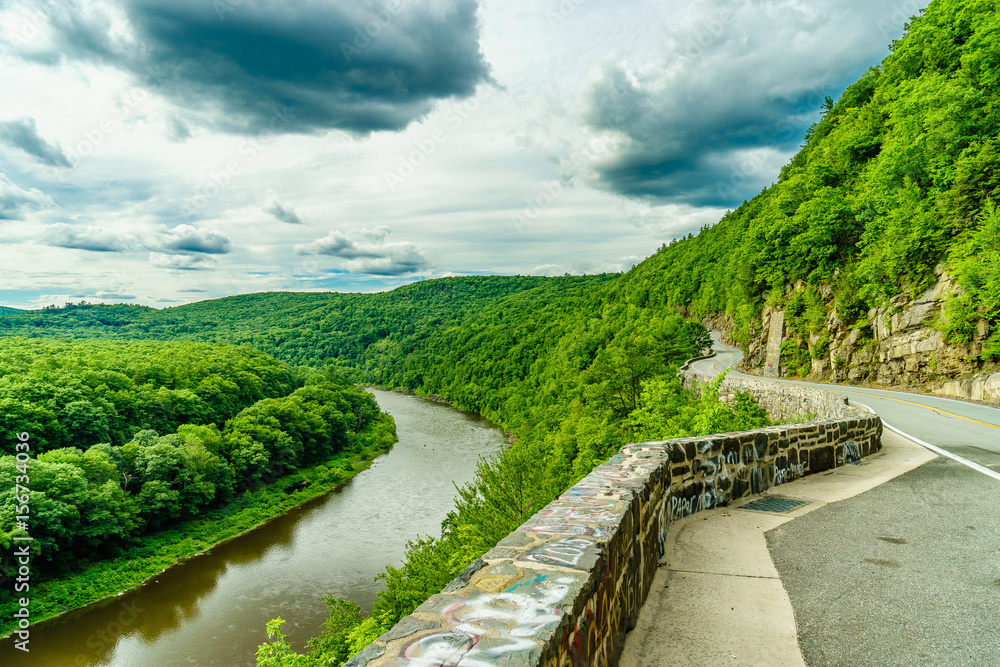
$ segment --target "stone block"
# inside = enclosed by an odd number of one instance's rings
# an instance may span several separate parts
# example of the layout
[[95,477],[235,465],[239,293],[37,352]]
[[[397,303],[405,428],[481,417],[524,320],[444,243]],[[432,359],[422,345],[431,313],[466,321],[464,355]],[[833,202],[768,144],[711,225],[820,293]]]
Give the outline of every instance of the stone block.
[[836,461],[835,451],[833,446],[825,446],[813,449],[809,453],[809,472],[814,473],[831,469],[835,467]]

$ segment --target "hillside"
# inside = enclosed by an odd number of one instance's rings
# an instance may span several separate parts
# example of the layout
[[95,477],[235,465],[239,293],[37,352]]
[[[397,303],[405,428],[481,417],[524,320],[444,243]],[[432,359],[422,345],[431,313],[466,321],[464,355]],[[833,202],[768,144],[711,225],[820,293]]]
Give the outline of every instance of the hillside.
[[1000,355],[1000,219],[993,206],[1000,192],[998,80],[1000,76],[1000,16],[997,3],[989,0],[937,0],[909,25],[906,36],[894,44],[891,55],[848,88],[836,103],[829,101],[820,120],[808,131],[801,151],[782,169],[777,182],[699,235],[671,243],[623,278],[621,289],[638,303],[689,307],[691,312],[731,328],[732,338],[749,349],[751,361],[762,366],[765,330],[772,312],[786,313],[786,338],[781,363],[787,373],[845,379],[917,384],[991,371]]
[[0,312],[0,335],[157,340],[180,340],[250,344],[289,363],[315,363],[337,358],[352,366],[372,343],[390,336],[413,334],[437,327],[449,327],[471,312],[515,294],[529,291],[551,300],[558,299],[563,290],[580,288],[595,289],[617,275],[561,278],[491,276],[434,280],[405,286],[388,293],[364,294],[319,293],[258,293],[205,301],[161,310],[131,305],[68,304],[35,311]]
[[483,412],[515,435],[518,444],[482,467],[476,482],[461,490],[458,509],[443,526],[442,537],[413,543],[406,565],[386,570],[386,588],[368,619],[342,601],[331,601],[330,631],[314,643],[315,658],[344,658],[436,590],[519,522],[628,441],[733,430],[767,422],[746,400],[731,409],[718,404],[710,390],[700,399],[682,391],[672,374],[678,363],[705,345],[705,328],[680,316],[691,315],[722,328],[747,349],[750,364],[764,366],[770,325],[783,319],[779,366],[788,375],[923,385],[994,373],[1000,354],[1000,215],[993,206],[1000,192],[997,88],[1000,77],[1000,2],[983,0],[935,0],[908,28],[886,59],[826,106],[799,153],[780,172],[775,183],[699,234],[669,244],[626,274],[559,278],[513,277],[452,278],[421,283],[376,295],[278,294],[246,295],[158,311],[134,306],[78,306],[0,315],[0,335],[175,339],[249,344],[292,364],[341,364],[361,381],[443,396],[458,406]]

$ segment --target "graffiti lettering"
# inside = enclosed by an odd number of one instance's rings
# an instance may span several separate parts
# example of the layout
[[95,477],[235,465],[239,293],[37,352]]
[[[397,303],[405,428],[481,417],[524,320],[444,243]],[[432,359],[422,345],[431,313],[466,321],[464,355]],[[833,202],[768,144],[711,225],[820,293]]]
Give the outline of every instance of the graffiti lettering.
[[577,565],[588,547],[593,546],[594,543],[589,540],[578,538],[565,538],[548,543],[525,556],[525,560],[549,564],[573,566]]
[[605,503],[595,502],[583,507],[553,507],[540,511],[537,516],[548,519],[557,519],[590,523],[613,522],[618,520],[622,513],[610,511],[615,507],[615,503]]
[[[443,610],[442,615],[447,622],[453,625],[451,629],[422,637],[411,643],[403,651],[410,667],[454,667],[460,663],[463,667],[495,667],[499,660],[509,660],[512,654],[534,650],[539,646],[533,639],[544,639],[558,627],[564,616],[563,610],[556,606],[566,599],[572,579],[561,578],[550,584],[543,575],[516,586],[509,591],[497,594],[482,594],[455,602]],[[522,595],[511,591],[526,585],[531,592]],[[501,636],[494,639],[486,636],[490,630],[501,630]]]
[[805,464],[792,464],[785,468],[776,470],[775,473],[774,484],[779,485],[804,476]]
[[674,496],[670,496],[670,514],[673,519],[680,519],[696,512],[708,509],[713,509],[718,505],[718,501],[714,486],[710,484],[706,484],[706,488],[704,492],[687,498],[682,498]]

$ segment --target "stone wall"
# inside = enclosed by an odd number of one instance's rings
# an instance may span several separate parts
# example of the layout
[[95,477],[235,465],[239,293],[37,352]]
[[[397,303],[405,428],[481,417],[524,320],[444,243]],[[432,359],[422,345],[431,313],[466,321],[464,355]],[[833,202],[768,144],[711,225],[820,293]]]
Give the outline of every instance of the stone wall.
[[438,666],[544,665],[548,667],[616,664],[627,633],[635,623],[654,576],[670,522],[695,512],[725,505],[793,479],[855,461],[881,449],[882,422],[868,413],[863,417],[775,427],[754,431],[629,445],[551,503],[469,567],[441,593],[432,597],[348,663],[350,667],[385,665]]
[[[806,416],[821,416],[828,419],[849,419],[866,418],[870,416],[868,410],[850,404],[846,395],[838,394],[828,391],[778,383],[749,377],[736,377],[728,375],[720,388],[720,400],[733,403],[737,391],[751,393],[759,404],[773,420],[788,420],[803,421]],[[690,389],[697,389],[698,384],[710,381],[712,377],[699,373],[685,366],[680,373],[685,386]]]

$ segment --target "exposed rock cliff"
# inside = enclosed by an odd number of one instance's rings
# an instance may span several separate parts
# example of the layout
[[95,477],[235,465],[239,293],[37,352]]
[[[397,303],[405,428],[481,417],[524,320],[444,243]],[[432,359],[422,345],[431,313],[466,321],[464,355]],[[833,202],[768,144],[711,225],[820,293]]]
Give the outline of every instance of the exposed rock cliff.
[[[815,295],[826,314],[825,321],[808,322],[801,312],[795,312],[796,296],[802,292],[802,285],[789,286],[784,305],[779,308],[765,307],[760,322],[751,327],[750,336],[743,347],[746,353],[745,370],[767,375],[773,360],[780,355],[780,374],[845,383],[869,382],[884,385],[923,389],[938,394],[1000,403],[1000,372],[996,364],[982,361],[980,356],[991,329],[986,322],[979,322],[972,341],[967,343],[949,343],[934,325],[941,318],[946,298],[959,290],[949,275],[939,270],[937,283],[915,299],[905,295],[896,296],[884,307],[873,309],[857,323],[849,324],[838,317],[831,288],[820,288]],[[729,318],[714,316],[705,318],[705,324],[730,335],[734,328]]]

